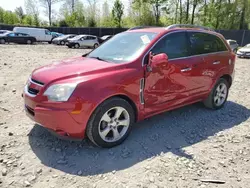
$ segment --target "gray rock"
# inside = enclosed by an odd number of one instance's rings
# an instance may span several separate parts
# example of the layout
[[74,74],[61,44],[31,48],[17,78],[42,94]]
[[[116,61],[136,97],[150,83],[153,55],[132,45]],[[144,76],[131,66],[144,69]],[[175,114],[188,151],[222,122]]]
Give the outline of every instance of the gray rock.
[[27,181],[24,181],[25,186],[27,187],[31,186],[30,182],[26,180]]
[[172,182],[173,181],[175,180],[171,177],[170,176],[168,180]]
[[7,174],[7,170],[8,169],[4,168],[2,170],[2,176],[6,176]]
[[15,93],[16,91],[16,89],[13,89],[12,92]]
[[39,174],[42,173],[42,168],[38,168],[36,172]]
[[81,170],[76,173],[80,176],[81,174],[82,176],[82,171]]
[[150,176],[152,177],[149,177],[149,181],[152,183],[156,182],[155,181],[154,177]]
[[56,152],[61,152],[61,149],[60,148],[56,148]]
[[13,136],[13,133],[11,132],[8,133],[9,136]]

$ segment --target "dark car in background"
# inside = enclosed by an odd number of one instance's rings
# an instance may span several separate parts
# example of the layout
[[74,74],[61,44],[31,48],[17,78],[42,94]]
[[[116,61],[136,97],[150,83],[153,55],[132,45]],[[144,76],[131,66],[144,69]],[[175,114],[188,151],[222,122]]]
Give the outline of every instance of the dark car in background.
[[64,45],[68,43],[68,39],[74,38],[76,35],[77,34],[69,34],[67,35],[60,36],[56,38],[55,37],[52,41],[52,44],[63,45]]
[[6,42],[9,43],[26,44],[34,44],[32,43],[36,42],[36,38],[27,34],[23,33],[13,32],[7,32],[5,33],[0,35],[0,44],[5,44]]
[[105,42],[113,37],[113,35],[105,35],[99,38],[99,43],[101,44]]

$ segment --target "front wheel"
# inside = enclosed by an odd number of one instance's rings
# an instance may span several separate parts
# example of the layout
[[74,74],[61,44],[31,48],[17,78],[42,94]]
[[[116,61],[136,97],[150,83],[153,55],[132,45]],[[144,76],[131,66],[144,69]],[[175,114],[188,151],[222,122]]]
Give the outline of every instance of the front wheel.
[[100,147],[110,148],[118,145],[122,143],[128,136],[131,130],[132,125],[135,121],[135,116],[134,111],[132,107],[126,100],[119,98],[113,98],[106,101],[98,107],[92,115],[88,123],[87,128],[87,135],[90,140],[96,145]]
[[32,41],[31,40],[27,40],[26,43],[30,45],[31,43],[32,45]]
[[213,89],[210,93],[208,97],[204,102],[204,105],[209,108],[214,109],[218,109],[222,108],[227,100],[229,89],[229,85],[228,81],[223,78],[220,78],[216,85],[215,85]]
[[60,45],[65,45],[65,42],[64,41],[60,41]]
[[96,42],[96,44],[94,44],[93,48],[95,49],[99,46]]

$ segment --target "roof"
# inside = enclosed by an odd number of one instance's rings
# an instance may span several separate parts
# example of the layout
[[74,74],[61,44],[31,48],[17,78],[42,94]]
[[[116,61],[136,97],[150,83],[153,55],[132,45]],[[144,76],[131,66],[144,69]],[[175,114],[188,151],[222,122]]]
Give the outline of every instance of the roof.
[[206,27],[193,25],[187,24],[175,24],[167,27],[162,27],[144,26],[135,27],[128,30],[128,32],[149,32],[160,33],[164,33],[168,31],[173,31],[183,30],[202,31],[206,32],[220,34],[211,29]]

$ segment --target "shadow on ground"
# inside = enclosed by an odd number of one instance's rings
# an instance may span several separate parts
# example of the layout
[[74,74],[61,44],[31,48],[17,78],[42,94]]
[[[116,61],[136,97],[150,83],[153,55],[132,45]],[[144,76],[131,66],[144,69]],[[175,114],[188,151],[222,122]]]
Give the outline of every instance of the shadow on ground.
[[250,110],[245,107],[233,102],[227,102],[224,108],[216,111],[203,108],[201,104],[197,104],[161,114],[136,124],[128,139],[121,145],[117,147],[109,149],[98,148],[89,143],[89,141],[77,142],[63,141],[53,136],[45,129],[38,125],[34,126],[29,135],[29,142],[33,151],[44,165],[57,169],[70,174],[76,174],[80,169],[84,176],[105,173],[115,170],[117,171],[131,167],[139,162],[160,154],[162,152],[164,153],[171,152],[182,157],[193,158],[184,152],[183,148],[200,142],[217,133],[235,126],[247,120],[250,116]]

